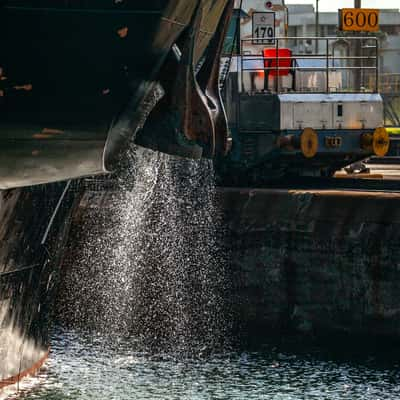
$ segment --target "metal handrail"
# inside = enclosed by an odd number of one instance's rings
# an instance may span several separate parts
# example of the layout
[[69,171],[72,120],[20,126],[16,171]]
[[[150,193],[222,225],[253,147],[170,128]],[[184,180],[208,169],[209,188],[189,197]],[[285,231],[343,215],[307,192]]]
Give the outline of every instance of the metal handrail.
[[379,39],[375,36],[370,36],[366,37],[360,36],[343,37],[339,36],[325,36],[321,37],[309,36],[287,36],[283,37],[268,37],[267,39],[261,38],[247,38],[241,39],[242,42],[256,40],[272,40],[270,41],[277,40],[295,40],[293,39],[302,40],[317,40],[321,41],[326,40],[336,40],[340,39],[345,41],[348,40],[365,40],[367,39],[375,40]]
[[[240,45],[241,81],[242,91],[244,91],[244,86],[243,71],[269,71],[273,70],[276,72],[275,87],[275,92],[279,92],[279,70],[302,71],[325,71],[326,78],[325,81],[325,92],[329,93],[330,72],[335,71],[352,71],[356,70],[365,71],[375,71],[375,77],[374,86],[372,92],[377,93],[379,88],[378,69],[379,56],[378,55],[379,44],[377,37],[274,37],[270,38],[250,38],[242,39]],[[326,44],[325,53],[319,54],[292,54],[292,56],[279,56],[279,49],[284,48],[279,46],[279,43],[283,41],[294,40],[307,40],[324,41]],[[333,52],[330,53],[329,48],[330,42],[339,40],[348,41],[363,40],[374,41],[375,46],[368,46],[368,50],[375,49],[375,55],[361,55],[335,56]],[[246,43],[251,43],[251,46],[263,46],[263,48],[275,48],[275,66],[265,66],[265,60],[273,60],[274,57],[266,57],[253,54],[244,54],[243,48]],[[292,66],[279,67],[279,60],[310,60],[326,60],[325,66],[310,67]],[[330,64],[338,60],[358,60],[361,65],[357,66],[335,66]],[[244,63],[247,61],[263,61],[263,67],[245,68]],[[374,61],[374,66],[367,66],[363,65],[363,60],[370,61]],[[361,81],[358,88],[355,88],[355,92],[361,91]]]
[[[291,57],[279,57],[279,59],[294,59],[292,58],[301,59],[326,59],[326,56],[319,56],[309,55],[299,54],[293,53]],[[344,59],[369,59],[374,60],[378,58],[375,56],[333,56],[332,54],[331,59],[337,60]],[[266,58],[262,56],[244,55],[246,58],[246,60],[263,60]]]
[[[295,67],[290,67],[291,70],[297,70],[312,71],[339,70],[351,70],[355,69],[359,70],[361,68],[359,67],[297,67],[293,66]],[[268,71],[272,69],[271,67],[266,67],[262,68],[243,68],[244,71]],[[280,70],[286,70],[289,68],[287,67],[281,67],[277,66],[279,67],[273,67],[273,70],[279,71]],[[361,69],[366,70],[375,70],[375,67],[364,67]]]

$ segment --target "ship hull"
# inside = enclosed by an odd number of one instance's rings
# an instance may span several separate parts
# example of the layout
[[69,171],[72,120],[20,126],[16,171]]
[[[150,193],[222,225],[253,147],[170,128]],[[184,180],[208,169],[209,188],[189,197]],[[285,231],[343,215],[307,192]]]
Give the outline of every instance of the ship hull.
[[[200,0],[150,0],[146,2],[131,0],[110,2],[104,0],[88,1],[8,0],[0,2],[0,295],[0,389],[37,370],[47,358],[50,308],[60,263],[58,256],[68,235],[69,217],[80,192],[71,188],[69,183],[50,183],[84,176],[105,173],[112,169],[138,127],[150,112],[146,107],[146,100],[159,80],[161,71],[171,49],[180,39],[194,19]],[[200,28],[195,43],[193,62],[197,63],[204,54],[227,4],[227,0],[203,0]]]
[[69,183],[41,186],[34,188],[18,189],[0,192],[0,357],[0,388],[14,383],[26,375],[34,373],[46,360],[48,353],[48,332],[51,300],[57,279],[58,249],[62,248],[64,238],[69,226],[69,215],[75,198],[80,193],[72,190]]
[[[4,189],[56,181],[77,177],[108,172],[112,170],[120,154],[148,111],[144,109],[143,101],[152,89],[168,53],[187,27],[198,4],[198,0],[138,1],[110,2],[100,0],[96,2],[64,1],[42,2],[8,0],[2,7],[0,14],[0,144],[1,148],[0,169],[0,189]],[[227,0],[206,0],[196,50],[196,61],[203,54],[215,30]]]

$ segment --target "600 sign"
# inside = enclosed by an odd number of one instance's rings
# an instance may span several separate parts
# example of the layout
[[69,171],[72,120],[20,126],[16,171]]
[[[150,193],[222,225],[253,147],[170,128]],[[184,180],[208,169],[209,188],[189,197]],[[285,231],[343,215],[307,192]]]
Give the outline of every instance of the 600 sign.
[[375,9],[360,9],[355,8],[351,9],[340,9],[340,29],[343,31],[356,31],[375,32],[379,30],[379,10]]

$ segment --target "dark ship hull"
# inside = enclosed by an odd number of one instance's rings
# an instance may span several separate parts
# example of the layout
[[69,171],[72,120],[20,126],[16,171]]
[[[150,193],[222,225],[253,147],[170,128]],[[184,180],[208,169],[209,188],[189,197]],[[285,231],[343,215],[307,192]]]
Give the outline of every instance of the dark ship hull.
[[[49,305],[58,267],[57,253],[67,235],[70,211],[79,192],[72,189],[68,183],[50,183],[111,171],[142,121],[151,119],[156,126],[172,110],[182,118],[177,124],[192,146],[196,139],[195,121],[201,126],[202,114],[193,122],[190,114],[201,104],[209,127],[222,126],[215,107],[212,114],[205,104],[211,99],[219,66],[220,22],[234,4],[229,0],[126,0],[122,1],[90,0],[53,1],[47,0],[0,0],[0,286],[0,389],[37,370],[45,360],[48,352]],[[146,98],[160,81],[167,95],[163,105],[153,116],[145,108]],[[201,58],[205,59],[199,83],[195,79],[194,67]],[[159,149],[157,143],[143,135],[151,147]]]
[[78,192],[71,189],[71,185],[63,183],[0,192],[0,358],[0,393],[2,387],[15,383],[23,377],[36,371],[47,358],[48,350],[47,337],[49,320],[49,307],[53,289],[56,281],[58,249],[62,248],[69,221],[68,216]]
[[143,100],[159,79],[171,79],[161,75],[176,74],[177,70],[161,71],[173,45],[181,41],[183,48],[186,32],[194,22],[194,17],[199,6],[202,10],[199,31],[196,36],[193,61],[197,62],[203,54],[214,34],[228,0],[160,0],[142,1],[132,0],[118,1],[98,0],[94,1],[0,0],[0,149],[0,189],[45,183],[111,171],[118,156],[143,119]]

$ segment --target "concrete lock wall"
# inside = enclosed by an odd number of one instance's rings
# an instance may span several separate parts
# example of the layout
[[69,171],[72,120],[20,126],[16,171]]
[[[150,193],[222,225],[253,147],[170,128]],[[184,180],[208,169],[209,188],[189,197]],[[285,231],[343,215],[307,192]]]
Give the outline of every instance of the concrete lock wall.
[[[231,281],[231,290],[226,292],[234,310],[235,324],[247,331],[268,335],[292,331],[314,336],[335,332],[353,335],[400,337],[400,193],[359,192],[355,191],[315,191],[219,188],[219,202],[224,212],[226,232],[224,247],[226,254],[228,277]],[[100,190],[86,192],[73,215],[73,231],[68,240],[75,250],[66,247],[63,269],[65,275],[72,266],[71,254],[82,251],[78,233],[85,229],[85,218],[90,218],[90,210],[102,210],[100,214],[108,215],[118,193]]]
[[286,328],[314,335],[332,332],[339,332],[357,335],[381,335],[399,337],[400,331],[400,224],[400,194],[347,191],[316,191],[249,189],[220,189],[221,205],[225,212],[233,282],[237,299],[237,307],[242,326],[261,328],[260,332],[281,332]]

